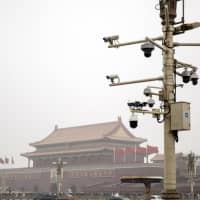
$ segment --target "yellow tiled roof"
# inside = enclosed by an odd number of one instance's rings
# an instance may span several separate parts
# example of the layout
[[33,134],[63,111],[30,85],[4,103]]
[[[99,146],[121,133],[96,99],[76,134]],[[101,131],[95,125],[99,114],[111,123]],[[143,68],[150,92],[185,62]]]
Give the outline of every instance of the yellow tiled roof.
[[116,121],[108,122],[104,123],[94,124],[81,126],[65,128],[57,128],[45,138],[37,142],[30,144],[33,146],[39,146],[55,144],[78,142],[97,140],[106,138],[116,140],[130,141],[130,140],[141,143],[142,142],[146,141],[146,139],[136,137],[132,134],[126,128],[122,123],[120,118]]

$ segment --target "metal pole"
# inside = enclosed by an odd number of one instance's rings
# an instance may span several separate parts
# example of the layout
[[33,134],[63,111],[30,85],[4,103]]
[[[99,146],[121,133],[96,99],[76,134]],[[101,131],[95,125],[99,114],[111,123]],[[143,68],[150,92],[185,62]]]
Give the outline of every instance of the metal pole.
[[[127,42],[116,44],[112,44],[107,47],[109,48],[117,48],[123,46],[131,45],[143,43],[148,41],[145,39],[144,40],[140,40],[136,41]],[[160,40],[164,39],[160,36],[159,37],[151,38],[152,41]]]
[[146,182],[145,184],[144,182],[145,188],[145,200],[151,200],[151,183],[150,182]]
[[[163,41],[163,45],[169,50],[167,51],[163,51],[163,76],[164,80],[163,82],[165,111],[169,108],[171,104],[175,102],[175,98],[174,91],[175,87],[174,72],[174,56],[173,45],[174,19],[177,13],[172,11],[176,5],[176,0],[171,0],[167,3],[163,6],[168,9],[168,13],[164,18],[162,14],[163,33],[164,37]],[[165,114],[164,129],[164,186],[163,199],[181,199],[176,191],[176,165],[175,142],[174,133],[171,129],[171,113],[167,113],[169,114]],[[168,24],[166,18],[170,18],[169,22]]]
[[132,81],[128,81],[124,82],[114,83],[110,84],[110,86],[117,86],[122,85],[133,84],[145,82],[156,81],[162,81],[163,79],[163,77],[162,76],[158,76],[160,77],[150,78],[144,79]]
[[[175,143],[174,134],[171,130],[171,117],[170,113],[167,115],[165,115],[164,130],[164,183],[164,190],[166,194],[176,193],[176,162],[175,147]],[[169,105],[175,101],[174,90],[174,83],[175,85],[174,78],[174,51],[170,50],[166,52],[164,50],[163,55],[163,60],[164,86],[165,106],[164,106],[167,110]],[[173,46],[173,32],[174,28],[173,25],[169,25],[167,29],[164,25],[163,30],[164,35],[166,35],[165,41],[165,45],[172,48]]]
[[174,47],[185,46],[200,46],[200,43],[184,43],[174,42]]

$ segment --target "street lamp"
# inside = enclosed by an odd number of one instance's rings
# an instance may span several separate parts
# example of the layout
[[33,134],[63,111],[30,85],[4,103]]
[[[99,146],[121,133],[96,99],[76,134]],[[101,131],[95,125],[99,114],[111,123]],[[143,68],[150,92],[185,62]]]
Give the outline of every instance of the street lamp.
[[63,167],[66,163],[67,165],[67,162],[63,162],[61,158],[59,157],[57,162],[53,162],[52,164],[56,165],[56,172],[57,180],[56,178],[57,188],[57,193],[59,196],[61,192],[62,180],[63,176],[62,178],[63,174]]
[[[115,82],[111,80],[110,86],[116,86],[146,82],[153,81],[161,81],[163,85],[162,88],[158,88],[159,90],[157,94],[150,89],[157,89],[157,87],[149,87],[144,90],[144,95],[147,96],[157,95],[162,105],[158,108],[153,108],[153,106],[148,109],[143,109],[146,105],[138,101],[136,102],[129,102],[128,105],[132,114],[130,124],[132,128],[136,128],[138,124],[134,113],[151,114],[155,118],[156,118],[159,123],[164,122],[164,186],[163,199],[180,199],[180,195],[176,192],[176,165],[175,142],[178,142],[178,131],[186,130],[190,130],[190,104],[186,102],[176,102],[176,88],[184,85],[180,84],[176,84],[176,74],[182,77],[184,83],[191,81],[195,86],[198,82],[197,68],[191,65],[177,60],[174,57],[174,48],[180,46],[200,46],[200,43],[181,43],[173,42],[173,35],[181,34],[189,30],[200,27],[200,22],[197,22],[189,24],[185,24],[184,19],[184,0],[159,0],[160,16],[162,20],[162,26],[163,36],[152,38],[147,37],[142,40],[120,43],[119,40],[119,36],[112,37],[114,36],[104,38],[104,42],[108,42],[108,48],[117,48],[124,46],[138,44],[142,44],[141,50],[143,51],[146,57],[150,57],[154,46],[158,48],[162,51],[163,59],[163,76],[151,78],[122,82]],[[175,22],[177,5],[178,1],[182,3],[182,7],[183,15],[180,22]],[[184,67],[184,70],[181,74],[178,70]],[[150,98],[149,102],[153,105],[154,101]],[[162,40],[161,44],[157,43]],[[192,71],[188,71],[189,68]]]

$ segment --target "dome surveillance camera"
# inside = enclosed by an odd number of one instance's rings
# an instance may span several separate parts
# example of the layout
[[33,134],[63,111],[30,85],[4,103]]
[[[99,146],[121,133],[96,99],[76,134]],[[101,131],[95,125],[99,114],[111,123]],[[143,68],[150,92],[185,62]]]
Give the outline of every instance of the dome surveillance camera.
[[154,49],[154,45],[151,43],[145,43],[141,45],[141,49],[144,53],[144,56],[147,57],[151,57],[151,54]]
[[146,87],[143,92],[145,96],[150,96],[151,94],[151,89],[148,87]]
[[186,69],[182,72],[182,79],[184,83],[188,83],[190,80],[191,72]]
[[155,102],[155,100],[151,98],[147,101],[147,102],[150,108],[152,108],[154,106]]
[[137,115],[132,114],[130,118],[129,123],[131,128],[136,128],[138,125],[138,120]]
[[193,85],[197,85],[198,84],[198,80],[199,78],[196,72],[193,72],[190,78],[191,80]]

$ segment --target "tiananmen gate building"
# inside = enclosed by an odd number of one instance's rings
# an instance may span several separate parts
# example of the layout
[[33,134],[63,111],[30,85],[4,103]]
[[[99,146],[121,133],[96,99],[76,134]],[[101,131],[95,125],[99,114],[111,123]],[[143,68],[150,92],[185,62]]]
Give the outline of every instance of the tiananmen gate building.
[[[54,163],[60,159],[67,164],[63,165],[62,182],[62,191],[64,192],[71,188],[74,192],[83,193],[92,193],[133,192],[144,192],[144,186],[139,184],[133,185],[120,184],[120,176],[163,176],[163,162],[158,162],[148,163],[148,156],[153,154],[157,155],[159,149],[155,146],[144,146],[143,142],[147,142],[147,139],[141,138],[134,135],[126,128],[122,122],[120,117],[116,121],[72,127],[64,128],[59,128],[56,125],[54,129],[45,139],[29,144],[34,147],[35,151],[21,154],[28,159],[28,168],[2,169],[0,171],[0,179],[1,187],[8,187],[18,191],[43,192],[56,192],[56,169]],[[158,192],[162,190],[162,184],[157,184],[152,189]]]

